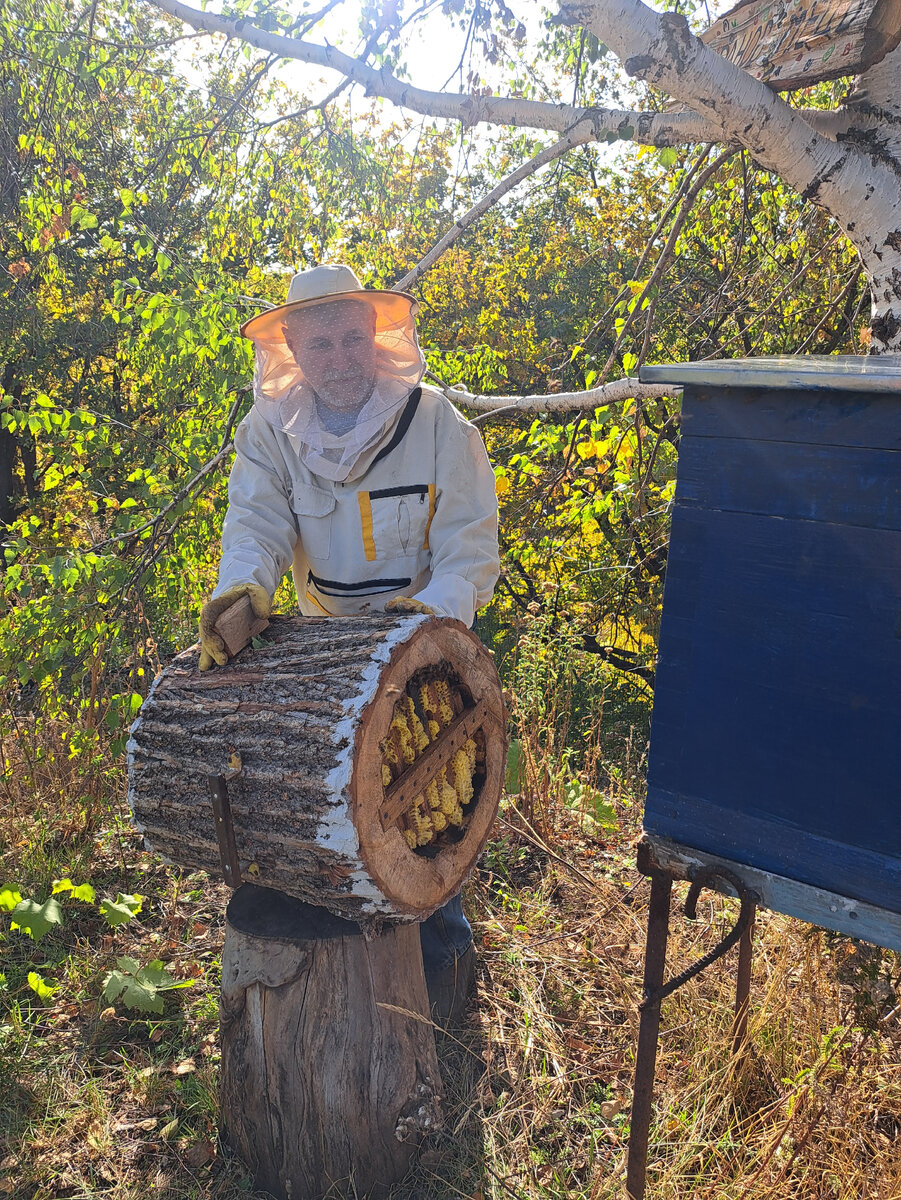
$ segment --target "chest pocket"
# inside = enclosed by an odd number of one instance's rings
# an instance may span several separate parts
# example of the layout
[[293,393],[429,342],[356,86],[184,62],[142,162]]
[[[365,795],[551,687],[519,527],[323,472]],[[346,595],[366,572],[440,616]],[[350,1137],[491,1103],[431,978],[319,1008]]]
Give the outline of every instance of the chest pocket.
[[309,559],[314,560],[328,559],[330,552],[332,514],[336,504],[335,496],[331,492],[308,485],[295,485],[291,501],[291,507],[295,515],[295,520],[302,548]]
[[429,548],[429,529],[435,509],[435,485],[420,484],[358,492],[362,539],[367,561],[414,556]]

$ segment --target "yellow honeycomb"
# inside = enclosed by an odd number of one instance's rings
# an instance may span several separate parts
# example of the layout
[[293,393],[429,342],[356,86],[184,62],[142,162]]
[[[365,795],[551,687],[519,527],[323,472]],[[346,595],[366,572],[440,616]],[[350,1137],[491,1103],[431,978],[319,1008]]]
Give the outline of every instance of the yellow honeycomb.
[[[469,738],[453,756],[450,763],[427,787],[424,793],[417,795],[401,818],[402,833],[412,850],[432,844],[438,835],[449,826],[459,826],[463,823],[464,810],[472,801],[474,793],[473,775],[476,770],[478,751],[475,739]],[[396,704],[388,735],[381,744],[383,756],[381,772],[383,787],[388,788],[419,756],[455,717],[449,684],[446,680],[438,679],[418,686],[419,712],[412,696],[406,694]]]

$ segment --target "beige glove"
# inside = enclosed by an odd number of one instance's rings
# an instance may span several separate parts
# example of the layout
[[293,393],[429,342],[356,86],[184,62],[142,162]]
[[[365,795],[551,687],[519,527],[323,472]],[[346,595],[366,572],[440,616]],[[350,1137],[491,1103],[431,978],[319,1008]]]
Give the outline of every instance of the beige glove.
[[208,670],[215,664],[225,667],[229,657],[222,638],[214,632],[214,627],[219,617],[236,601],[245,595],[249,596],[255,617],[267,618],[271,611],[271,600],[265,588],[255,583],[242,583],[234,586],[215,598],[207,601],[202,607],[199,624],[200,657],[199,668],[202,672]]
[[434,610],[427,605],[413,598],[402,596],[396,596],[386,603],[385,612],[406,613],[418,613],[435,616]]

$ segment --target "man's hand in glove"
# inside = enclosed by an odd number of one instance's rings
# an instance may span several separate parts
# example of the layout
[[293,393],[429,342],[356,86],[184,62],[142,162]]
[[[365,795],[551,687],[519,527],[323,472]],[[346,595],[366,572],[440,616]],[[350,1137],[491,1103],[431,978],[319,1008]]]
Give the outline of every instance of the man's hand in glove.
[[401,596],[396,596],[386,603],[385,612],[404,613],[418,613],[435,616],[433,609],[424,603],[413,598]]
[[268,618],[271,610],[271,601],[267,592],[262,586],[252,583],[243,583],[234,586],[217,597],[206,602],[201,610],[199,626],[200,655],[199,668],[202,672],[208,670],[215,664],[225,666],[229,657],[222,638],[213,630],[219,617],[238,600],[245,595],[249,596],[254,615],[260,618]]

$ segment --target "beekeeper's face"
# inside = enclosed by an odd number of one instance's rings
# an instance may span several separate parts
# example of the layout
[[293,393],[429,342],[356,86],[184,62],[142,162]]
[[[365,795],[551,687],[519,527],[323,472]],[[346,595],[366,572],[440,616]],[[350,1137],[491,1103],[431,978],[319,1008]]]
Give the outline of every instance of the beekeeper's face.
[[371,394],[376,375],[375,312],[367,302],[343,300],[296,310],[285,317],[285,340],[302,372],[322,402],[334,409],[345,410],[361,407]]

